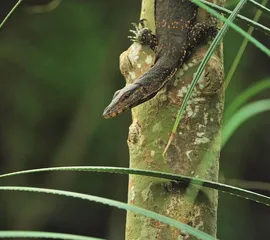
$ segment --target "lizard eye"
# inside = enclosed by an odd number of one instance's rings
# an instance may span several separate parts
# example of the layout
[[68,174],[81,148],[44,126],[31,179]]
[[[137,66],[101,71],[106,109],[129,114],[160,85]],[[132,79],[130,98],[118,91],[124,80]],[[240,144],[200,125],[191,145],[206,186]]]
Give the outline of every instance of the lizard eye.
[[115,92],[113,96],[114,99],[120,92],[120,90],[119,90]]
[[128,91],[124,96],[123,94],[122,100],[124,100],[128,98],[129,98],[130,94]]

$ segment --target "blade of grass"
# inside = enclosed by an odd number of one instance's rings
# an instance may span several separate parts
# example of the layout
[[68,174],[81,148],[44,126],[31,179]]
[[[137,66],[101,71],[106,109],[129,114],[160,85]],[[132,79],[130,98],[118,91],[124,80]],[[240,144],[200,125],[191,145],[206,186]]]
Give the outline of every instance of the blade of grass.
[[222,147],[224,146],[229,139],[239,126],[247,120],[256,115],[263,112],[268,111],[270,110],[270,99],[266,99],[268,100],[260,100],[249,104],[243,107],[237,112],[233,115],[225,125],[223,129],[222,136]]
[[261,92],[265,90],[270,89],[270,78],[267,78],[253,85],[243,92],[237,96],[237,97],[229,106],[226,110],[224,116],[224,122],[227,122],[232,116],[234,112],[251,98]]
[[170,218],[154,212],[148,210],[124,203],[117,201],[96,196],[73,192],[60,190],[41,188],[28,187],[10,186],[1,186],[0,191],[19,191],[28,192],[43,193],[57,195],[70,197],[100,203],[121,209],[131,211],[144,216],[151,218],[169,225],[169,226],[174,227],[182,231],[181,232],[189,234],[199,239],[204,240],[216,240],[216,238],[205,233],[188,225],[182,223]]
[[[230,18],[235,11],[237,7],[241,4],[241,0],[238,4],[228,19],[225,18],[212,9],[202,3],[198,2],[198,1],[199,0],[195,0],[192,2],[197,2],[199,3],[197,5],[202,8],[209,12],[216,17],[217,17],[223,21],[225,21],[225,25],[230,25],[235,30],[246,37],[258,47],[262,50],[264,50],[269,56],[270,54],[270,50],[256,40],[256,39],[249,35],[244,31],[236,25],[234,24]],[[211,156],[210,151],[205,154],[205,156],[202,161],[199,165],[201,165],[197,168],[202,170],[199,172],[200,176],[204,176],[207,170],[207,168],[212,166],[212,163],[213,159]],[[190,199],[193,199],[194,202],[198,193],[199,189],[198,187],[194,192],[191,188],[190,188],[188,188],[186,192],[186,196]],[[215,146],[215,141],[214,141],[210,149]],[[212,44],[214,44],[215,38],[213,42]],[[169,144],[171,139],[170,137]],[[221,30],[222,31],[223,27]],[[217,35],[216,38],[218,37]],[[194,78],[193,81],[195,80]]]
[[62,0],[52,0],[44,4],[40,5],[33,5],[26,8],[27,12],[31,14],[37,14],[50,12],[57,8],[60,4]]
[[240,188],[251,189],[255,190],[266,191],[270,192],[270,184],[269,182],[255,181],[246,180],[236,179],[227,179],[229,178],[225,179],[225,183],[227,184],[236,186]]
[[269,16],[270,12],[270,8],[269,10],[266,6],[265,8],[265,5],[259,3],[253,0],[249,0],[250,3],[263,12]]
[[181,175],[162,172],[146,170],[127,168],[114,167],[92,166],[71,166],[69,167],[56,167],[35,169],[15,172],[0,175],[0,178],[8,177],[18,175],[33,173],[55,171],[75,171],[98,172],[111,173],[126,174],[130,174],[165,179],[175,181],[179,181],[187,185],[191,184],[205,187],[217,190],[237,196],[243,198],[251,200],[265,205],[270,205],[270,197],[265,196],[257,193],[242,189],[236,187],[210,181],[197,178],[194,178]]
[[31,231],[0,231],[0,238],[40,238],[55,239],[74,240],[102,240],[99,238],[95,238],[77,235],[71,234],[57,233],[51,232]]
[[[225,22],[225,23],[214,39],[209,48],[197,70],[189,88],[184,98],[181,106],[178,112],[172,131],[172,133],[164,150],[163,155],[164,156],[168,149],[171,143],[174,138],[176,131],[181,120],[188,101],[195,86],[200,78],[207,63],[211,57],[214,51],[225,34],[229,27],[229,23],[234,20],[236,16],[242,8],[247,1],[248,0],[241,0],[235,8],[232,13],[228,18],[228,22]],[[199,6],[204,6],[204,8],[210,9],[212,12],[213,10],[198,0],[193,0],[191,1]]]
[[[246,39],[245,37],[236,56],[229,71],[225,81],[225,89],[228,86],[235,71],[238,65],[245,50],[248,43],[247,37]],[[258,9],[254,17],[254,22],[257,22],[260,18],[262,14],[262,11]],[[254,31],[254,27],[249,27],[248,31],[246,32],[250,35],[252,35],[253,31]],[[266,5],[268,1],[269,0],[263,0],[262,3],[262,5]]]
[[[253,37],[251,36],[242,29],[235,24],[231,21],[230,16],[228,19],[223,16],[211,8],[204,4],[198,0],[192,0],[195,4],[202,8],[211,14],[227,24],[233,29],[246,38],[258,48],[268,56],[270,56],[270,50],[257,40]],[[238,6],[241,2],[237,5]],[[229,15],[232,16],[232,15],[233,14]],[[235,16],[234,17],[235,19]]]
[[7,15],[1,23],[0,26],[0,30],[2,28],[5,23],[11,15],[19,5],[22,1],[23,0],[18,0],[17,2]]
[[[264,111],[270,110],[270,100],[262,100],[255,104],[250,104],[250,107],[243,107],[239,112],[235,114],[234,118],[230,119],[229,123],[224,125],[227,126],[223,129],[222,136],[221,148],[223,147],[225,143],[236,129],[239,126],[246,120],[250,117]],[[213,141],[210,147],[208,147],[208,150],[202,160],[197,167],[198,170],[197,173],[200,176],[205,176],[206,173],[207,175],[207,169],[211,168],[212,166],[213,160],[212,149],[218,148],[214,145],[218,142],[214,141]],[[186,197],[191,201],[195,201],[200,189],[200,186],[195,189],[190,187],[186,190]],[[193,183],[194,182],[189,183],[192,185]]]
[[[242,21],[244,23],[248,24],[250,26],[254,27],[255,29],[260,31],[268,35],[269,33],[270,35],[270,28],[267,27],[261,24],[242,15],[238,14],[236,17],[236,19]],[[199,1],[211,7],[221,13],[223,13],[227,15],[229,15],[233,12],[231,10],[227,9],[215,4],[204,0],[201,0]]]

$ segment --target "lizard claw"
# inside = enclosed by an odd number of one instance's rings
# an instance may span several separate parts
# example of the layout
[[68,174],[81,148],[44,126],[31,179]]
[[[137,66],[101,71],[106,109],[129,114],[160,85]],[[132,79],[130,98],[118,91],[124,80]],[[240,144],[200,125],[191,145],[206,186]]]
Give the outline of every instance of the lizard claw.
[[138,32],[139,31],[132,30],[128,30],[131,32],[136,35]]
[[155,36],[153,35],[151,30],[146,27],[145,26],[144,21],[146,21],[146,19],[140,19],[139,22],[139,24],[134,23],[130,23],[134,26],[135,30],[130,30],[128,31],[134,34],[134,36],[128,36],[129,39],[133,42],[138,42],[144,45],[149,45],[152,50],[155,48],[156,42]]
[[139,30],[139,28],[137,24],[135,23],[131,23],[135,28],[136,32],[140,31]]
[[139,23],[142,27],[143,28],[145,28],[145,26],[144,22],[148,20],[144,19],[141,19],[140,18]]
[[137,40],[135,36],[128,36],[128,38],[132,41],[136,41]]
[[132,37],[128,36],[128,38],[129,38],[131,42],[138,42],[138,40]]

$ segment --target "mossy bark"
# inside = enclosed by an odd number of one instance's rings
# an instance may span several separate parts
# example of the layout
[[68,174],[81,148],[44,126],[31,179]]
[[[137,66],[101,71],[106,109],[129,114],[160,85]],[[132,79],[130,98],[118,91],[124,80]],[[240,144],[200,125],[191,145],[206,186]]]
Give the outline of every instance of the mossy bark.
[[[207,50],[207,46],[202,46],[195,51],[192,57],[177,73],[167,86],[158,93],[156,97],[132,110],[133,123],[130,127],[128,142],[130,153],[130,167],[134,168],[154,170],[166,172],[175,173],[217,181],[218,177],[220,142],[220,133],[224,100],[222,51],[220,47],[210,60],[189,101],[184,116],[181,121],[174,139],[164,157],[162,156],[178,111],[197,68]],[[187,193],[198,193],[194,199],[187,197],[186,187],[174,182],[154,178],[131,175],[129,181],[128,203],[148,209],[173,218],[215,236],[216,232],[216,225],[218,196],[216,191],[194,188],[189,188]],[[126,240],[177,239],[195,239],[177,230],[157,221],[132,213],[127,213]],[[120,56],[120,68],[128,83],[133,81],[149,69],[155,60],[154,51],[135,42],[129,49]],[[141,18],[147,19],[148,27],[154,30],[154,0],[144,0],[142,4]],[[199,10],[198,21],[206,20],[214,22],[205,12]],[[208,153],[208,161],[204,163],[205,154]]]

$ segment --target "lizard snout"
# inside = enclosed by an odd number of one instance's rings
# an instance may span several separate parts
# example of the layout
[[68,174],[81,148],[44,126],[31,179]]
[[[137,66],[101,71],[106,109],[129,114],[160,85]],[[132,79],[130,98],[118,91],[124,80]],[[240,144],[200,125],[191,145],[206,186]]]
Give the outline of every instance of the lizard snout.
[[104,111],[103,113],[103,117],[106,119],[114,117],[116,114],[110,113],[110,109],[109,106],[107,106]]

